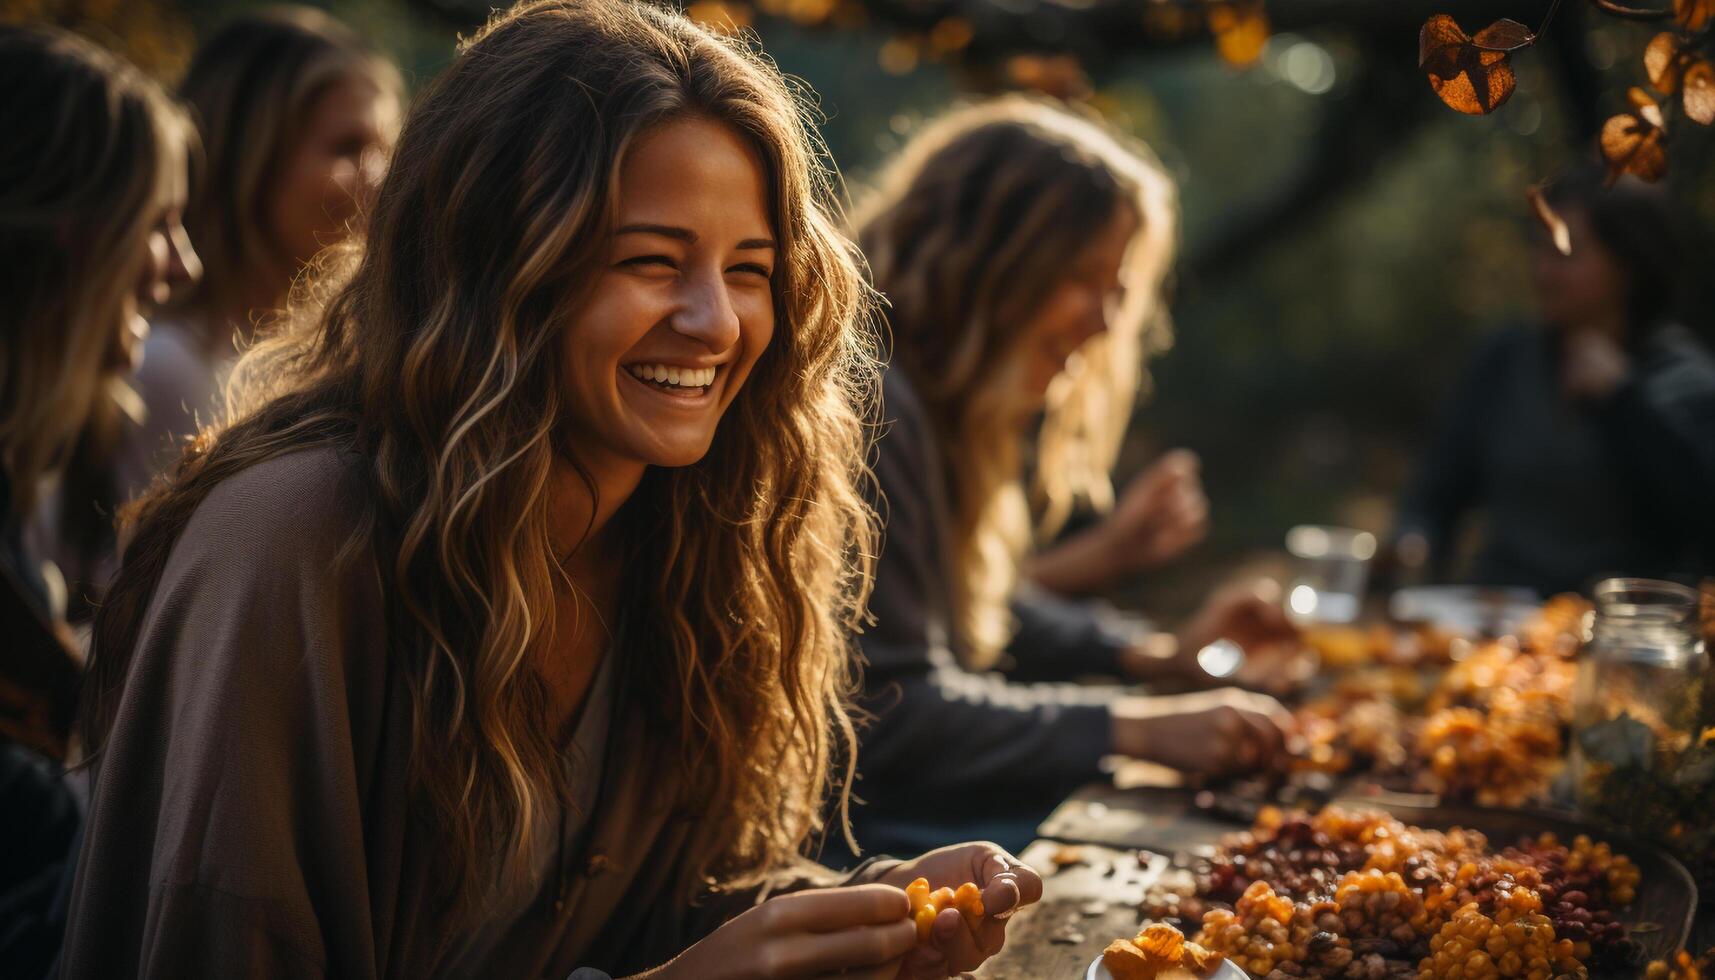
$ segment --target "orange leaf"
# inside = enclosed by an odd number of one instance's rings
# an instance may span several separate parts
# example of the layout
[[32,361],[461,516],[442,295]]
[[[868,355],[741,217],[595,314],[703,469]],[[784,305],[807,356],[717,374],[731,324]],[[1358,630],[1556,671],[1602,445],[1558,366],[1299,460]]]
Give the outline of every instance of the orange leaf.
[[1675,18],[1686,31],[1694,32],[1702,30],[1715,16],[1715,0],[1675,0]]
[[1650,84],[1665,95],[1672,95],[1677,91],[1685,66],[1685,58],[1677,36],[1671,32],[1661,32],[1652,39],[1645,50],[1644,63]]
[[1527,192],[1527,198],[1531,204],[1537,218],[1549,234],[1552,242],[1559,253],[1564,256],[1570,256],[1572,252],[1572,241],[1569,227],[1561,216],[1555,211],[1537,186],[1532,186]]
[[1524,24],[1510,19],[1503,19],[1493,23],[1476,34],[1472,41],[1475,46],[1483,50],[1511,52],[1527,47],[1535,43],[1536,37]]
[[[1433,90],[1450,107],[1460,112],[1475,115],[1488,114],[1506,102],[1513,92],[1517,82],[1506,51],[1480,48],[1457,24],[1450,15],[1439,14],[1430,18],[1420,32],[1420,68],[1426,72]],[[1498,22],[1485,29],[1489,41],[1502,42],[1518,39],[1515,32]]]
[[1610,184],[1622,174],[1631,173],[1648,182],[1659,180],[1665,173],[1667,163],[1664,144],[1663,121],[1659,106],[1642,90],[1634,87],[1627,93],[1634,110],[1610,118],[1604,125],[1600,137],[1600,148],[1609,168],[1608,180]]
[[1212,7],[1209,12],[1209,26],[1215,37],[1217,51],[1224,61],[1235,67],[1245,67],[1254,63],[1261,55],[1273,30],[1261,2],[1247,2],[1242,4],[1223,3]]
[[1701,125],[1715,124],[1715,66],[1706,60],[1698,59],[1687,68],[1683,77],[1683,105],[1688,117]]

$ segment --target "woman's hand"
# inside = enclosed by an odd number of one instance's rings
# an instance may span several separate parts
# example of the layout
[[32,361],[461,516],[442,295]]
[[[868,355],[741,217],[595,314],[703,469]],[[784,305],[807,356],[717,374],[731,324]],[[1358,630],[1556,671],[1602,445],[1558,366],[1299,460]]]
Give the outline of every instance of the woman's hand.
[[[893,980],[901,975],[901,959],[916,947],[916,930],[908,915],[908,903],[904,890],[884,883],[810,890],[774,897],[736,916],[668,964],[646,975],[651,980],[803,980],[835,976],[846,980]],[[916,980],[917,974],[902,974]]]
[[1115,507],[1100,525],[1106,537],[1114,575],[1133,573],[1164,565],[1201,541],[1207,533],[1209,505],[1200,480],[1200,459],[1191,451],[1178,448],[1163,455],[1126,485]]
[[1227,775],[1270,768],[1278,763],[1285,753],[1286,736],[1293,724],[1290,714],[1275,700],[1263,695],[1230,688],[1170,697],[1128,697],[1117,700],[1112,707],[1115,752],[1152,761],[1195,775]]
[[[1301,688],[1316,666],[1307,653],[1298,629],[1288,619],[1280,603],[1280,589],[1276,582],[1267,579],[1228,587],[1213,593],[1179,636],[1179,665],[1194,681],[1203,685],[1232,684],[1278,696],[1292,693]],[[1202,650],[1222,639],[1237,646],[1236,664],[1218,664],[1204,661]]]
[[1006,922],[1020,907],[1039,901],[1043,892],[1041,876],[1000,847],[990,843],[968,843],[937,849],[894,869],[882,881],[901,888],[920,877],[928,880],[932,888],[955,888],[969,881],[981,888],[985,916],[973,934],[956,909],[943,909],[936,919],[930,941],[906,957],[898,973],[899,980],[936,980],[975,969],[1004,946]]

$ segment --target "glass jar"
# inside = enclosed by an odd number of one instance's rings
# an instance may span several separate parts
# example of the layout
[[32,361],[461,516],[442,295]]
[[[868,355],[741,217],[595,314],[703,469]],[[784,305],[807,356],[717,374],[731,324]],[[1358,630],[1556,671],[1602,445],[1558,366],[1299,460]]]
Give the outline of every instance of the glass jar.
[[1705,652],[1700,634],[1699,593],[1676,583],[1646,579],[1616,578],[1601,582],[1594,591],[1594,608],[1574,694],[1572,728],[1572,776],[1580,808],[1593,815],[1614,816],[1640,801],[1634,795],[1648,784],[1677,782],[1677,769],[1689,751],[1703,745]]

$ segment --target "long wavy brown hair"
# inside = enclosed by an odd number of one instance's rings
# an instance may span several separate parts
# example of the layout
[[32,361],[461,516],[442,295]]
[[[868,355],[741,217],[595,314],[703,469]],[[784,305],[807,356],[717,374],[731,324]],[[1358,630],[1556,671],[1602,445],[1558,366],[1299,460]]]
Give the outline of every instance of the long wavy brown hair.
[[0,101],[5,136],[0,142],[0,302],[0,456],[12,482],[14,516],[20,519],[33,508],[40,478],[62,465],[86,422],[112,397],[136,401],[112,363],[122,335],[125,299],[136,290],[148,257],[147,239],[170,201],[182,194],[187,151],[194,134],[182,109],[153,81],[123,59],[85,39],[57,28],[0,26]]
[[211,488],[248,465],[311,445],[351,446],[365,457],[375,517],[353,548],[376,554],[386,579],[393,663],[410,685],[415,730],[413,777],[444,838],[448,882],[458,903],[481,899],[499,856],[517,868],[543,804],[566,790],[544,711],[545,690],[530,661],[546,640],[558,567],[546,507],[551,467],[568,455],[560,335],[608,244],[621,159],[643,132],[691,114],[724,122],[750,141],[765,162],[781,259],[774,283],[777,329],[703,461],[680,469],[653,468],[616,518],[625,548],[618,712],[646,714],[656,763],[677,771],[680,804],[698,815],[689,888],[744,882],[798,853],[815,831],[830,782],[845,787],[851,764],[849,639],[867,590],[874,527],[858,480],[876,373],[869,298],[804,113],[778,73],[742,42],[714,36],[677,14],[623,0],[537,0],[498,15],[468,42],[412,109],[368,225],[367,242],[344,246],[318,291],[302,289],[282,334],[267,338],[239,363],[230,424],[199,435],[170,485],[143,501],[122,573],[98,619],[84,736],[99,751],[146,607],[176,537]]
[[[971,667],[989,666],[1005,646],[1013,626],[1007,608],[1031,534],[1051,535],[1081,498],[1101,509],[1113,503],[1110,476],[1135,399],[1144,385],[1143,357],[1167,348],[1171,334],[1161,294],[1178,236],[1176,189],[1147,147],[1092,119],[1043,100],[1013,95],[955,110],[923,127],[884,170],[854,214],[858,237],[871,266],[874,285],[887,301],[894,370],[903,370],[925,403],[950,482],[958,569],[954,598],[961,653]],[[1122,208],[1130,208],[1138,221],[1121,276],[1127,296],[1104,334],[1083,345],[1050,389],[1035,455],[1034,502],[1023,485],[1026,414],[1019,411],[1020,338],[1075,256],[1097,239]]]

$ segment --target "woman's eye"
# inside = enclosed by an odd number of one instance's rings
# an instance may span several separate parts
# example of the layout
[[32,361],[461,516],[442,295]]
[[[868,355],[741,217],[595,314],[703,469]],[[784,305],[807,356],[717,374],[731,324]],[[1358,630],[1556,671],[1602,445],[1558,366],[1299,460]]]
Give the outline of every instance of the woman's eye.
[[754,274],[764,279],[770,279],[772,275],[772,271],[769,267],[755,263],[746,263],[731,267],[730,272]]
[[677,268],[674,262],[669,256],[659,255],[642,255],[623,260],[620,265],[630,267],[641,267],[652,266],[670,269]]

